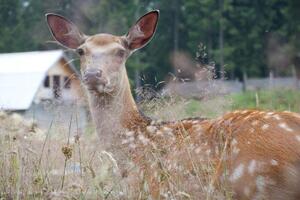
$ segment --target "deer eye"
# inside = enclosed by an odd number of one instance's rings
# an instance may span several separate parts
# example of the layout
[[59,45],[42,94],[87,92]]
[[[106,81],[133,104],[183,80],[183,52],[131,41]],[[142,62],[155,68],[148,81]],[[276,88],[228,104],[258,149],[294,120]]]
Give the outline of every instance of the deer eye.
[[82,48],[78,48],[77,50],[76,48],[76,52],[81,56],[84,55],[84,50]]
[[117,51],[116,55],[119,57],[124,57],[125,53],[125,52],[126,51],[121,49]]

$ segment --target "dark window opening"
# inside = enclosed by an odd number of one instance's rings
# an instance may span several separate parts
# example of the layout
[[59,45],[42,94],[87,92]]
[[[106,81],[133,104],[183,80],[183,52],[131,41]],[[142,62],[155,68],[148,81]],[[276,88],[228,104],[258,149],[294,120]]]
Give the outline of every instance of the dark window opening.
[[55,98],[59,98],[61,95],[60,79],[60,76],[56,75],[54,75],[53,78],[53,90],[54,96]]
[[50,80],[49,76],[46,76],[45,80],[44,78],[44,86],[45,88],[49,88],[50,86]]
[[71,79],[68,77],[64,77],[64,88],[66,89],[70,89],[71,87]]

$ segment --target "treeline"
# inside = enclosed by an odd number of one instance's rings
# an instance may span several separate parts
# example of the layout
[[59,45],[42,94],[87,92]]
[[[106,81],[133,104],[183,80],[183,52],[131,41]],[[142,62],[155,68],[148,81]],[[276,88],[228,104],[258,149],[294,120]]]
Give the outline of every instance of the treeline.
[[160,9],[161,15],[156,36],[150,44],[139,52],[128,61],[128,68],[132,80],[136,79],[137,84],[140,77],[147,82],[157,82],[164,79],[169,72],[175,73],[170,62],[171,54],[175,51],[188,52],[194,59],[200,43],[206,45],[207,58],[210,62],[214,61],[218,71],[225,70],[227,77],[233,79],[237,78],[242,79],[244,73],[250,76],[267,76],[271,69],[276,76],[294,73],[299,75],[300,67],[300,0],[294,0],[187,0],[174,0],[170,1],[164,0],[124,0],[120,1],[100,0],[0,0],[0,52],[7,52],[39,50],[58,48],[55,44],[46,42],[52,40],[45,23],[44,16],[45,12],[52,12],[59,13],[71,19],[87,34],[92,34],[100,32],[110,32],[118,34],[125,34],[130,26],[139,16],[152,9]]

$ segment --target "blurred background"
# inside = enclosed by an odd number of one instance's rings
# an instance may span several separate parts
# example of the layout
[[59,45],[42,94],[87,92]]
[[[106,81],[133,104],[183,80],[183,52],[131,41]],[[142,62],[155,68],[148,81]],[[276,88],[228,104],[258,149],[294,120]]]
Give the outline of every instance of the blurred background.
[[[130,0],[0,0],[0,184],[0,199],[136,199],[137,194],[142,199],[147,199],[148,190],[144,175],[136,170],[140,169],[129,158],[119,159],[117,154],[102,151],[103,146],[95,133],[81,81],[78,56],[73,52],[60,46],[54,41],[46,24],[45,14],[51,12],[60,14],[70,19],[86,34],[109,33],[120,35],[126,34],[129,28],[140,16],[153,9],[160,9],[160,17],[156,33],[153,39],[147,46],[133,54],[126,64],[133,94],[143,112],[154,119],[171,120],[194,117],[215,118],[225,113],[238,109],[256,109],[300,112],[300,0]],[[168,191],[166,196],[175,199],[199,199],[199,195],[211,199],[231,199],[232,192],[226,188],[230,185],[225,183],[220,194],[212,192],[211,186],[219,172],[219,164],[215,170],[212,163],[196,166],[204,180],[199,182],[198,172],[190,169],[182,167],[191,165],[181,162],[181,158],[170,164],[164,152],[173,151],[173,147],[168,143],[159,150],[151,151],[150,159],[160,164],[154,174],[158,174],[161,180],[172,180],[168,182],[176,191]],[[131,181],[123,179],[130,171],[142,184],[138,186]],[[120,161],[127,165],[129,170],[119,171]],[[124,151],[120,144],[112,144],[117,152]],[[178,166],[174,173],[163,166]],[[182,175],[189,181],[181,183]],[[190,153],[192,145],[188,145],[186,151]]]
[[[137,52],[128,60],[127,65],[130,80],[137,100],[141,102],[144,98],[152,99],[159,95],[167,96],[175,94],[186,99],[203,100],[211,93],[221,95],[235,94],[230,98],[235,102],[231,108],[260,107],[270,109],[287,109],[298,111],[300,107],[297,103],[300,73],[300,0],[191,0],[187,1],[179,0],[168,1],[156,0],[124,0],[120,1],[102,0],[48,0],[0,0],[0,53],[0,88],[3,103],[5,97],[3,93],[16,93],[20,86],[28,84],[27,80],[17,82],[26,75],[20,75],[19,69],[26,69],[34,63],[25,63],[21,60],[16,64],[9,61],[19,59],[13,56],[8,59],[7,55],[23,56],[26,60],[40,60],[34,66],[46,65],[43,74],[36,82],[37,87],[27,88],[32,94],[28,99],[27,106],[19,107],[15,105],[5,107],[4,102],[0,107],[5,110],[26,110],[33,106],[32,102],[37,103],[35,113],[38,113],[38,103],[59,98],[71,99],[74,95],[80,96],[79,87],[80,83],[68,83],[69,76],[79,69],[78,57],[68,50],[60,51],[48,51],[62,49],[53,40],[46,24],[44,15],[48,12],[58,13],[68,18],[78,25],[83,32],[90,35],[105,32],[120,35],[126,34],[129,28],[141,15],[153,9],[159,9],[161,13],[156,35],[146,47]],[[11,66],[21,66],[11,71],[11,79],[4,72]],[[44,57],[38,53],[29,58],[29,54],[23,54],[35,51],[44,51]],[[64,97],[64,91],[74,87],[77,92],[68,92]],[[49,71],[57,61],[61,66]],[[9,94],[10,98],[21,99],[16,96]],[[10,65],[3,64],[5,58]],[[190,110],[196,110],[194,103]],[[274,100],[281,103],[272,103],[274,94]],[[12,82],[18,83],[12,88]],[[27,71],[32,74],[35,69]],[[6,54],[16,52],[20,54]],[[266,105],[261,102],[267,101]],[[66,64],[70,66],[65,69]],[[63,66],[63,70],[58,71]]]
[[53,0],[49,1],[37,0],[0,0],[0,49],[1,53],[56,49],[60,47],[49,45],[47,41],[52,40],[45,22],[44,14],[48,12],[54,12],[64,15],[79,25],[83,32],[90,34],[102,32],[114,33],[120,35],[125,34],[129,28],[139,16],[152,9],[158,9],[162,12],[155,38],[149,45],[134,56],[128,64],[132,76],[136,70],[148,79],[153,82],[153,77],[157,76],[157,80],[164,80],[168,72],[172,72],[171,56],[173,52],[183,51],[189,54],[194,60],[200,43],[206,46],[208,60],[215,62],[218,71],[225,71],[226,78],[243,80],[243,72],[249,77],[267,77],[272,70],[275,76],[291,75],[294,67],[297,73],[300,68],[299,57],[300,2],[296,0],[267,0],[263,1],[243,0],[191,0],[187,1],[177,0],[172,1],[152,0],[126,0],[120,1],[98,0]]

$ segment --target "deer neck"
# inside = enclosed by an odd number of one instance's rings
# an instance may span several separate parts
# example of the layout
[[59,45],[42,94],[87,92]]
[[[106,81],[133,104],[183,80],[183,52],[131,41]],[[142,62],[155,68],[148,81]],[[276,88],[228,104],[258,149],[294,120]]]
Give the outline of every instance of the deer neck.
[[121,78],[121,85],[120,89],[113,94],[89,93],[89,99],[91,114],[96,126],[97,132],[101,136],[106,135],[110,135],[113,133],[117,133],[121,131],[128,130],[134,130],[146,126],[149,122],[139,111],[131,93],[129,81],[126,73],[123,73],[124,78]]

